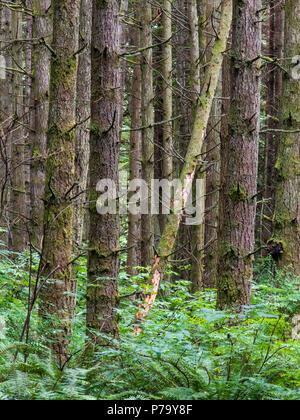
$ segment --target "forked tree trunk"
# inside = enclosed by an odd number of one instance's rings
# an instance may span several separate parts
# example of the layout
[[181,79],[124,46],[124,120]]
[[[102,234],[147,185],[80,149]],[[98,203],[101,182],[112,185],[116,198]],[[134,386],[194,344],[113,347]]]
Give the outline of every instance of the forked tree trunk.
[[43,276],[49,277],[49,281],[44,286],[41,292],[41,301],[40,312],[43,317],[51,316],[50,325],[55,334],[49,336],[52,341],[52,347],[57,356],[58,362],[61,368],[65,364],[68,358],[68,347],[76,301],[76,281],[72,277],[72,257],[73,197],[75,162],[75,112],[79,15],[79,0],[53,0],[53,40],[52,44],[53,54],[51,64],[49,128],[47,139],[46,182],[45,200],[43,256],[41,267]]
[[250,0],[244,3],[235,0],[233,29],[232,62],[231,72],[232,70],[231,102],[228,120],[228,136],[222,138],[221,153],[221,182],[220,205],[219,246],[219,258],[217,278],[218,292],[218,307],[222,309],[227,308],[232,308],[237,311],[241,311],[244,305],[250,305],[252,273],[253,275],[253,261],[258,162],[258,149],[260,110],[260,65],[261,45],[260,0]]

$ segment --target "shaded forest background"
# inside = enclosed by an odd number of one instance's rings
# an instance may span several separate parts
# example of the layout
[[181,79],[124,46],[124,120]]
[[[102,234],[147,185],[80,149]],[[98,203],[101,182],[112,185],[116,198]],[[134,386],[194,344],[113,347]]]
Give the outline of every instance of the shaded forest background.
[[[300,185],[300,0],[139,0],[18,0],[0,2],[0,227],[0,399],[300,399],[299,347]],[[124,202],[122,188],[113,201],[117,212],[100,215],[98,201],[102,192],[98,183],[106,178],[114,182],[117,188],[128,181],[143,180],[148,187],[147,197],[141,196],[137,214],[129,211],[140,189],[130,190]],[[160,214],[153,215],[148,200],[153,194],[152,180],[181,180],[182,190],[175,184],[170,213],[166,214],[166,194],[162,188],[158,196]],[[191,225],[191,215],[185,210],[190,199],[197,215]]]

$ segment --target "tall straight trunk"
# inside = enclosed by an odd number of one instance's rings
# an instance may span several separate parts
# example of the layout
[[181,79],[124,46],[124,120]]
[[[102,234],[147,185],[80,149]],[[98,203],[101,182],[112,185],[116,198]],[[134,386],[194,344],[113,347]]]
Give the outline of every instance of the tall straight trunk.
[[[23,48],[21,43],[17,43],[12,46],[12,57],[14,70],[12,83],[14,125],[13,135],[11,137],[12,145],[11,172],[12,170],[10,203],[10,219],[11,221],[9,246],[11,250],[18,253],[24,251],[26,244],[26,192],[25,188],[24,151],[24,137],[25,133],[22,125],[22,121],[24,112],[23,103],[23,86],[22,73],[19,69],[23,67]],[[13,11],[12,16],[12,35],[13,39],[23,39],[22,20],[22,13]]]
[[[141,24],[142,28],[141,37],[141,46],[146,49],[142,54],[142,126],[147,128],[142,129],[142,177],[147,184],[149,189],[149,199],[151,196],[151,183],[154,178],[154,134],[153,125],[154,121],[153,98],[153,72],[152,67],[153,63],[152,40],[152,8],[151,3],[147,0],[141,0],[140,6],[141,8]],[[142,240],[141,244],[142,262],[142,266],[148,266],[153,262],[154,236],[154,228],[153,217],[151,214],[149,205],[149,214],[142,214]]]
[[221,153],[221,183],[220,206],[219,247],[219,257],[217,278],[218,292],[218,308],[232,308],[237,311],[241,311],[244,305],[249,305],[251,293],[251,281],[253,273],[253,259],[257,185],[259,124],[260,118],[260,63],[258,59],[261,54],[261,26],[259,12],[261,8],[260,0],[249,0],[245,3],[241,3],[235,0],[234,13],[232,55],[232,78],[231,101],[229,113],[228,137],[222,138]]
[[[222,88],[222,81],[223,75],[221,71],[215,100],[213,104],[208,130],[206,145],[207,154],[205,159],[207,163],[206,180],[205,217],[204,263],[203,284],[203,288],[216,288],[217,249],[217,236],[219,209],[220,162],[220,140],[221,118],[222,111],[221,106]],[[206,5],[206,24],[205,31],[213,34],[212,23],[217,28],[218,11],[220,4],[220,0],[207,0]],[[207,36],[207,50],[206,59],[209,63],[211,53],[211,49],[213,41],[211,36]]]
[[119,13],[120,2],[116,0],[93,0],[92,39],[92,85],[90,156],[89,203],[90,223],[88,265],[87,312],[87,323],[88,333],[93,337],[93,330],[114,336],[118,336],[118,328],[116,320],[116,309],[118,305],[119,244],[119,216],[115,214],[100,215],[97,211],[96,202],[98,194],[96,190],[97,183],[103,179],[109,179],[117,185],[119,174],[118,170],[120,141],[120,125],[122,114],[122,106],[121,99],[123,95],[121,86],[122,76],[120,69],[119,55],[121,35]]
[[[206,135],[207,126],[223,60],[223,53],[225,52],[232,21],[232,0],[224,0],[223,5],[219,32],[213,49],[211,62],[208,70],[207,70],[201,91],[200,98],[197,103],[191,139],[188,148],[180,178],[181,184],[184,188],[180,191],[176,191],[177,200],[174,201],[172,214],[169,216],[168,223],[162,236],[155,259],[152,271],[152,292],[147,296],[145,302],[139,306],[139,312],[136,316],[138,325],[144,319],[153,306],[162,279],[166,270],[167,264],[175,243],[181,221],[183,217],[183,208],[186,206],[188,197],[191,192],[195,176]],[[135,330],[137,334],[141,331],[141,327],[136,325]]]
[[291,266],[299,277],[300,273],[300,164],[300,85],[299,72],[296,71],[296,61],[291,63],[291,58],[299,55],[299,46],[300,38],[299,34],[300,16],[300,5],[298,1],[294,0],[287,0],[285,8],[285,41],[284,54],[287,59],[289,74],[285,74],[283,85],[283,95],[281,103],[282,117],[282,127],[288,131],[297,131],[293,133],[282,134],[276,166],[277,177],[278,181],[276,192],[276,200],[275,211],[273,220],[274,224],[274,232],[270,242],[271,251],[273,256],[278,260],[279,267]]
[[[51,56],[49,49],[43,43],[38,43],[33,46],[32,57],[32,72],[33,76],[31,94],[31,130],[29,139],[31,148],[30,189],[30,199],[32,204],[30,208],[30,230],[31,242],[36,248],[40,249],[42,245],[44,210],[45,178],[45,163],[48,123],[49,107],[50,62]],[[51,32],[51,19],[49,9],[51,5],[51,0],[33,0],[33,38],[45,38],[49,43],[49,39]]]
[[[204,221],[205,199],[205,174],[199,171],[197,174],[197,180],[200,185],[200,197],[196,204],[197,208],[197,218],[195,222],[195,226],[192,227],[192,251],[193,257],[191,263],[191,273],[192,291],[196,292],[201,290],[203,285],[203,267],[205,228]],[[198,15],[197,2],[196,0],[188,0],[187,3],[188,18],[190,27],[190,69],[192,108],[195,108],[201,90],[200,81],[200,51],[199,28],[199,24],[200,20]],[[205,11],[205,5],[203,2],[204,9]]]
[[[142,144],[142,140],[141,131],[136,129],[142,126],[142,111],[141,72],[141,61],[140,56],[135,58],[135,63],[133,71],[131,91],[131,101],[130,105],[131,125],[132,130],[130,134],[130,180],[139,179],[141,178]],[[127,267],[128,274],[133,275],[137,273],[136,267],[141,265],[141,214],[133,214],[130,212],[128,216],[128,252]],[[133,43],[137,49],[140,47],[140,29],[135,27],[132,39]],[[136,21],[140,22],[140,12],[139,7],[137,7],[136,14]]]
[[41,267],[43,268],[42,275],[49,278],[41,292],[41,303],[40,310],[43,317],[50,316],[51,327],[55,332],[55,336],[51,336],[53,349],[57,356],[61,368],[68,359],[68,346],[76,304],[76,281],[72,277],[72,261],[73,196],[75,163],[75,112],[79,15],[79,0],[53,0],[53,40],[52,44],[53,54],[51,62],[49,126],[47,139],[46,183],[45,199],[43,257]]
[[[172,2],[168,0],[163,0],[162,31],[162,42],[164,42],[162,49],[162,73],[163,81],[162,85],[163,93],[162,97],[163,101],[163,121],[169,121],[165,123],[163,127],[163,169],[162,174],[164,179],[172,180],[173,168],[172,150],[173,138],[172,123],[171,121],[173,113],[173,103],[172,80],[173,56],[172,45],[171,41],[172,35]],[[164,226],[167,221],[164,217]]]
[[77,87],[76,114],[77,124],[75,140],[76,144],[75,165],[75,180],[77,184],[75,191],[77,196],[74,206],[74,221],[73,244],[73,251],[77,254],[82,243],[85,213],[85,208],[87,183],[89,162],[89,125],[91,90],[91,32],[92,10],[92,4],[90,0],[81,0],[80,13],[79,49],[84,48],[79,57],[77,79]]
[[[12,30],[11,26],[12,22],[12,11],[7,7],[1,4],[1,10],[0,45],[4,50],[0,52],[4,60],[1,64],[3,67],[1,70],[1,74],[3,78],[0,78],[0,112],[1,134],[1,165],[0,172],[1,180],[0,184],[1,188],[0,222],[3,229],[7,229],[9,224],[8,204],[9,200],[10,166],[11,149],[10,140],[10,130],[13,113],[12,110],[12,74],[7,69],[12,67],[11,62],[11,57],[10,52],[6,49],[4,49],[12,38]],[[7,243],[7,235],[0,234],[5,246]]]
[[[263,174],[264,178],[261,210],[260,227],[260,246],[265,246],[272,235],[272,221],[274,213],[275,203],[276,181],[276,169],[275,169],[280,139],[280,133],[270,132],[266,134],[264,154],[264,165]],[[268,73],[267,84],[267,117],[268,115],[267,125],[269,129],[280,129],[280,118],[281,114],[280,103],[282,95],[282,89],[283,75],[282,70],[275,65],[270,65],[267,69]],[[268,32],[269,38],[268,53],[269,57],[275,60],[282,60],[283,53],[284,31],[284,22],[281,2],[274,0],[270,0],[270,18]],[[266,248],[261,254],[267,255]]]

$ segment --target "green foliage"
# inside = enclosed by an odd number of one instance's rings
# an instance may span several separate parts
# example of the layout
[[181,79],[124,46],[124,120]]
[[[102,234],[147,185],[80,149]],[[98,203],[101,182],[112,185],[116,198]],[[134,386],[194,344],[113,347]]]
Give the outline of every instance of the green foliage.
[[[47,347],[47,324],[38,318],[38,305],[33,311],[28,344],[18,342],[27,315],[28,271],[28,255],[20,256],[16,263],[7,255],[0,264],[0,317],[6,324],[1,326],[0,343],[0,400],[84,400],[91,399],[148,400],[300,400],[300,343],[291,339],[291,321],[295,314],[300,312],[300,295],[296,287],[296,280],[288,271],[275,272],[271,260],[264,260],[256,267],[253,298],[251,306],[246,308],[243,314],[233,314],[216,310],[216,290],[210,290],[194,295],[190,294],[189,282],[178,280],[175,284],[163,283],[163,292],[157,301],[139,336],[133,335],[134,319],[139,301],[136,297],[146,286],[149,277],[148,270],[140,269],[140,275],[130,278],[123,272],[120,276],[120,306],[118,313],[120,328],[120,342],[111,341],[111,345],[98,348],[93,360],[86,360],[85,355],[87,340],[85,332],[85,318],[86,262],[84,258],[76,263],[75,271],[78,281],[77,310],[70,352],[72,356],[69,363],[63,370],[59,370]],[[38,264],[35,257],[33,267],[33,276]]]

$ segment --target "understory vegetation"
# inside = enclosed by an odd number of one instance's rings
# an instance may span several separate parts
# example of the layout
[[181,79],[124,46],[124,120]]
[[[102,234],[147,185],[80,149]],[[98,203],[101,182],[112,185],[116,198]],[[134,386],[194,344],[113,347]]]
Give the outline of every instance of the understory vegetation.
[[120,275],[120,306],[118,313],[120,340],[113,341],[104,336],[92,362],[87,360],[85,351],[88,345],[85,328],[86,262],[83,258],[77,261],[74,270],[78,278],[77,310],[70,350],[70,359],[62,369],[58,369],[55,358],[50,352],[46,337],[54,334],[48,330],[47,323],[38,317],[38,302],[31,312],[30,327],[20,340],[28,313],[28,293],[33,287],[38,257],[23,254],[16,256],[2,250],[0,274],[0,400],[78,400],[82,399],[121,400],[300,400],[300,342],[292,338],[293,317],[300,311],[300,294],[296,286],[296,278],[287,271],[278,271],[274,267],[271,259],[260,260],[256,266],[251,306],[245,308],[241,315],[216,310],[216,290],[208,290],[193,295],[189,292],[190,283],[182,280],[177,275],[177,281],[164,284],[152,312],[139,336],[134,335],[134,318],[139,301],[136,296],[148,283],[148,272],[142,268],[139,275],[131,278],[122,271]]

